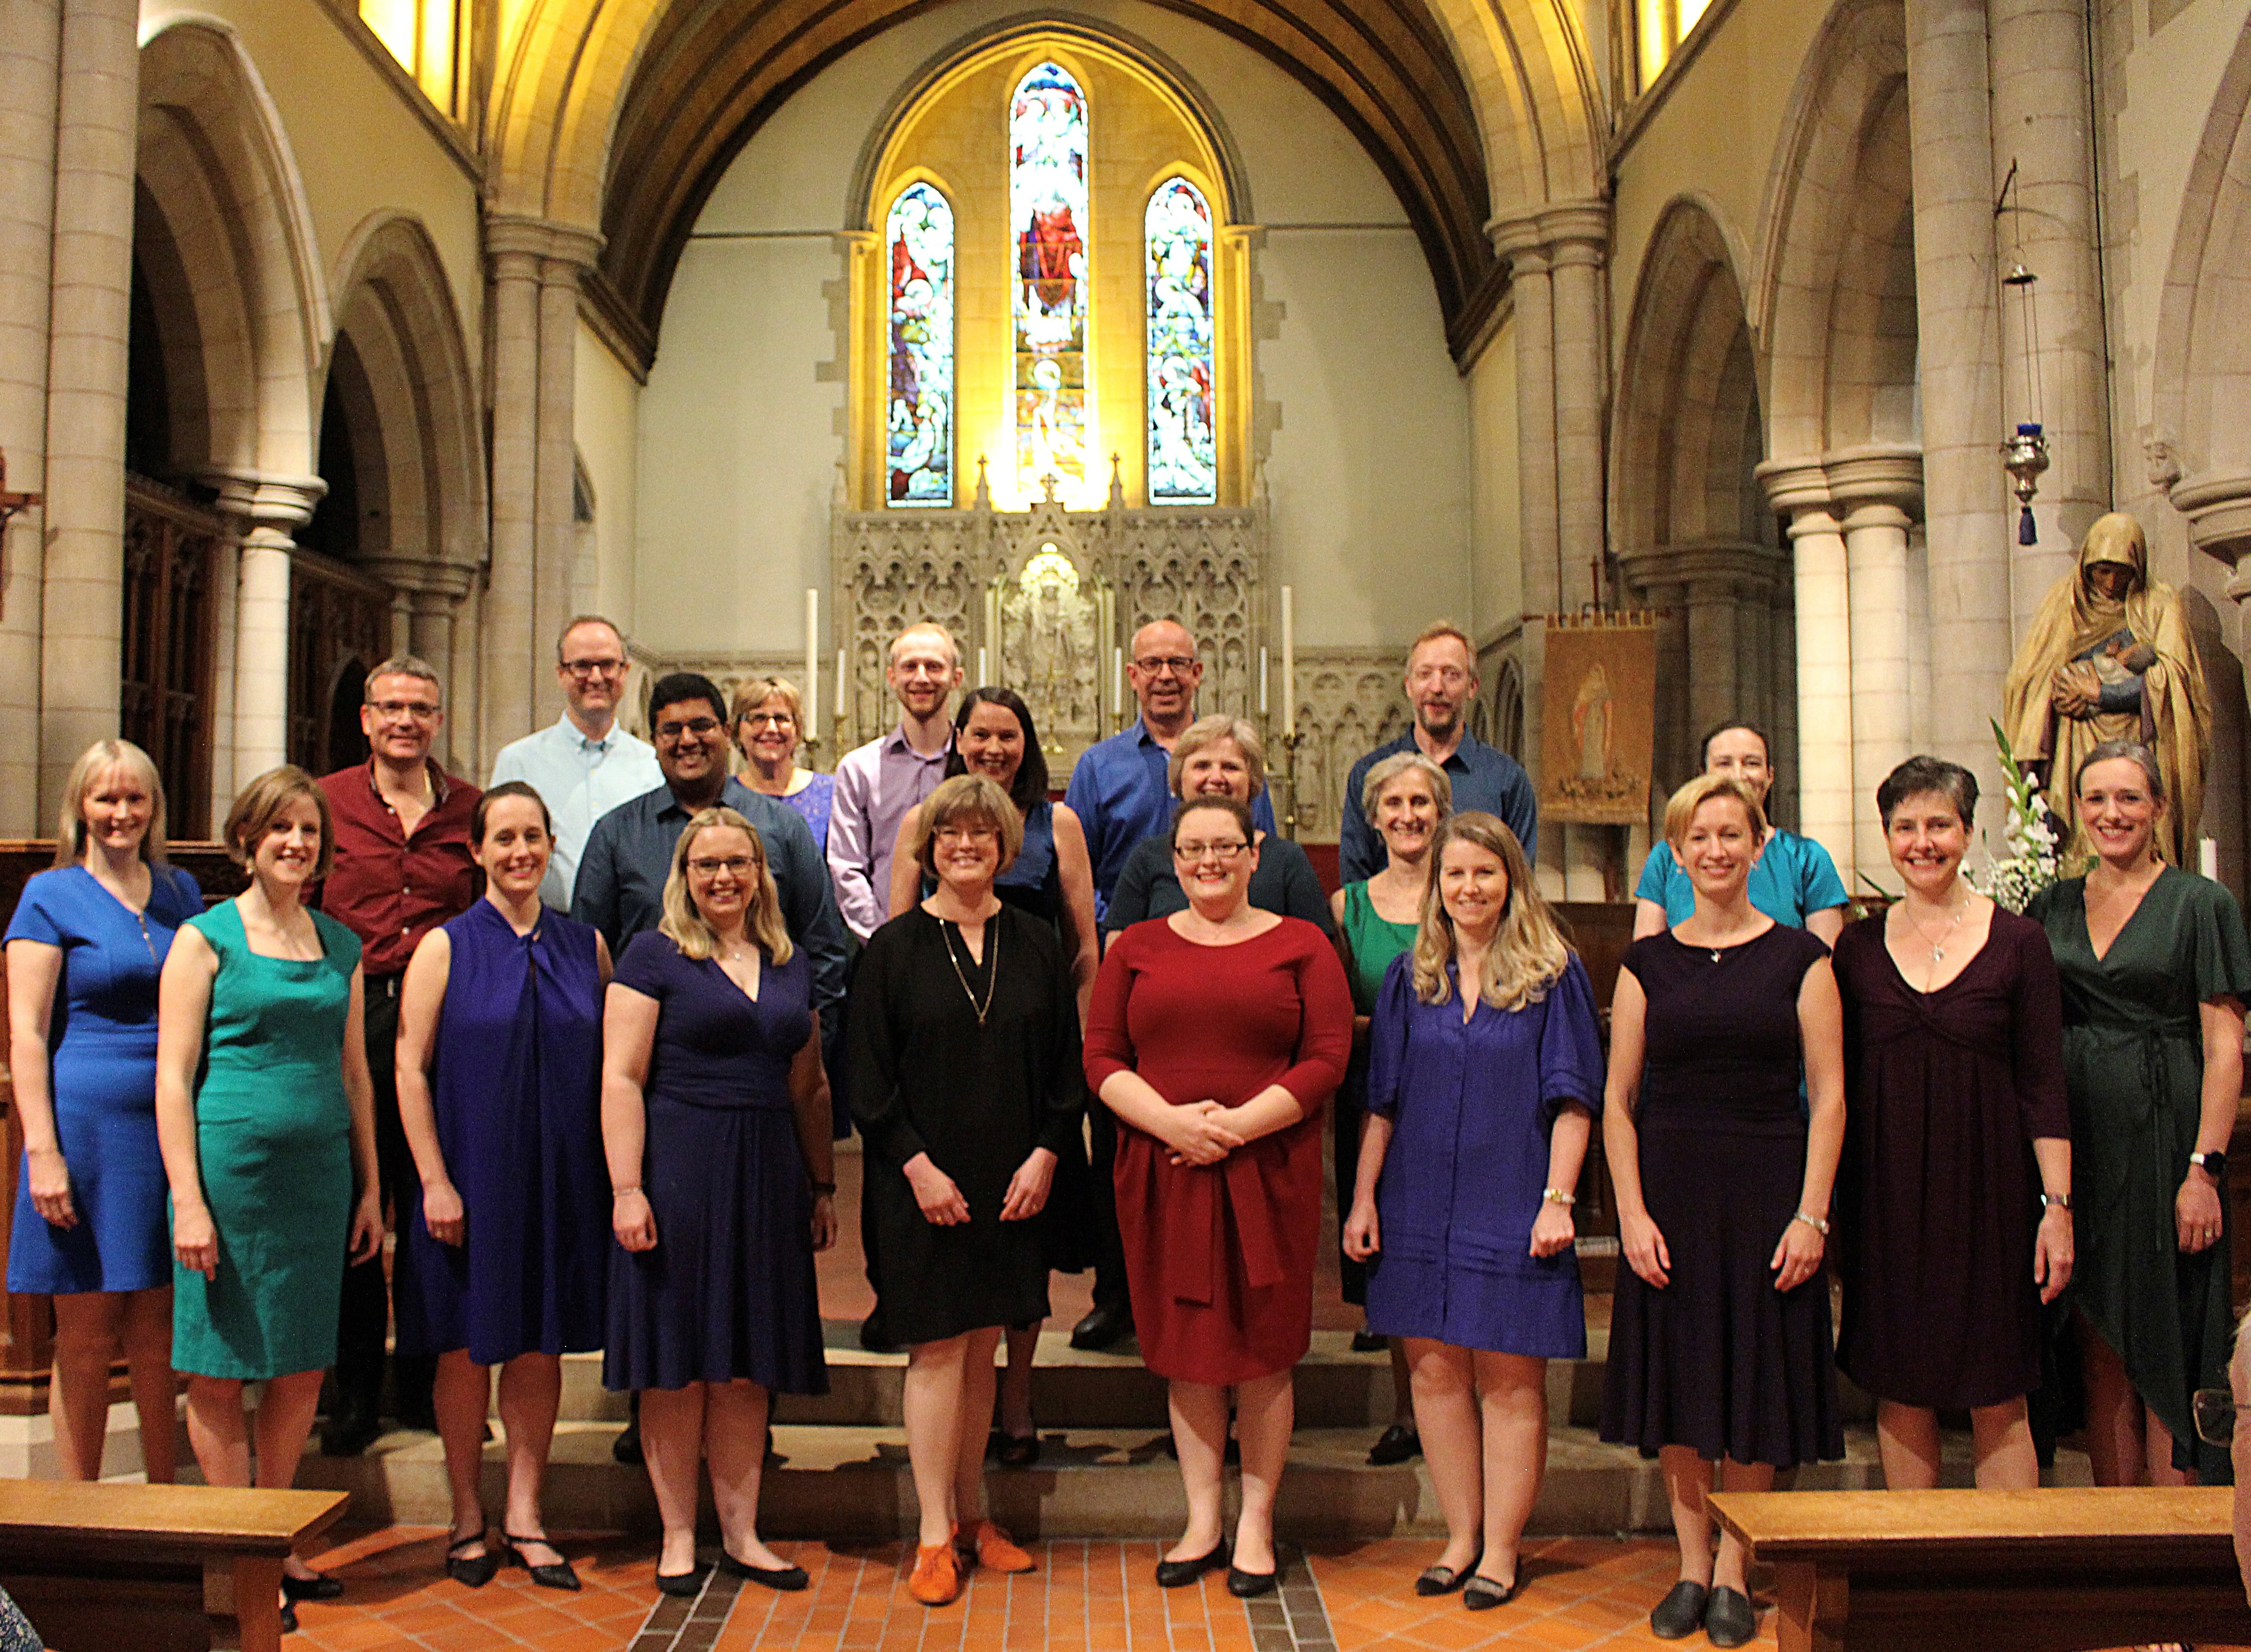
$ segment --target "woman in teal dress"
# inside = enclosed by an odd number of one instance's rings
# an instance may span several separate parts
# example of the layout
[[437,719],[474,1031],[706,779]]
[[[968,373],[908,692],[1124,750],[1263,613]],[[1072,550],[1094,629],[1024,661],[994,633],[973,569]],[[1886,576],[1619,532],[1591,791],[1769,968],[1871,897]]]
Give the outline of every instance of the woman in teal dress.
[[[174,1368],[187,1375],[190,1442],[210,1485],[289,1487],[312,1422],[324,1369],[334,1361],[343,1268],[375,1255],[383,1231],[374,1169],[372,1099],[364,1040],[359,942],[343,924],[305,907],[302,892],[327,873],[334,841],[324,793],[304,771],[287,765],[258,777],[233,803],[223,834],[229,855],[251,873],[245,893],[183,924],[166,960],[160,985],[156,1114],[174,1216]],[[284,1565],[286,1599],[330,1598],[342,1589],[292,1555]],[[255,1482],[241,1391],[245,1381],[265,1382],[255,1428]]]
[[[1346,885],[1329,898],[1332,915],[1354,1005],[1354,1045],[1346,1081],[1335,1097],[1332,1159],[1339,1210],[1348,1211],[1352,1204],[1367,1092],[1368,1028],[1389,965],[1414,944],[1431,874],[1431,845],[1451,811],[1451,783],[1443,768],[1418,751],[1396,753],[1372,766],[1362,785],[1362,809],[1386,847],[1387,864],[1375,876]],[[1368,1454],[1370,1466],[1391,1466],[1409,1460],[1420,1451],[1403,1342],[1390,1339],[1395,1417]],[[1365,1308],[1368,1269],[1365,1262],[1340,1255],[1340,1289],[1346,1302]],[[1356,1349],[1382,1344],[1364,1329],[1354,1340]]]
[[2144,746],[2123,741],[2099,743],[2081,763],[2074,782],[2081,826],[2098,858],[2084,877],[2061,881],[2038,896],[2027,913],[2046,927],[2063,985],[2065,1069],[2073,1116],[2077,1260],[2071,1290],[2085,1375],[2089,1457],[2097,1484],[2226,1483],[2231,1475],[2227,1449],[2199,1444],[2190,1397],[2197,1387],[2225,1387],[2232,1326],[2224,1164],[2243,1082],[2244,999],[2251,996],[2251,947],[2235,898],[2220,885],[2161,861],[2155,847],[2167,798],[2157,762]]
[[[1777,923],[1806,930],[1832,947],[1843,930],[1850,898],[1828,852],[1814,840],[1770,825],[1746,886],[1750,905]],[[1689,878],[1668,844],[1659,842],[1650,851],[1636,888],[1635,939],[1656,934],[1687,919],[1694,909],[1694,892]],[[1707,734],[1702,746],[1704,771],[1735,778],[1763,807],[1775,778],[1765,734],[1747,722],[1725,722]]]

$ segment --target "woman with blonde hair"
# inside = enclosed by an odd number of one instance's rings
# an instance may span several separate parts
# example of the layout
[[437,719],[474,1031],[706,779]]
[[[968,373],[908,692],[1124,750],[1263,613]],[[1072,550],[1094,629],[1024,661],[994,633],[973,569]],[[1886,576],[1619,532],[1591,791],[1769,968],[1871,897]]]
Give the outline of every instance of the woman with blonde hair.
[[165,1181],[155,1116],[158,975],[178,927],[204,909],[195,880],[166,863],[164,791],[151,759],[131,742],[102,739],[82,753],[65,782],[53,868],[28,880],[6,931],[11,1074],[24,1143],[6,1279],[10,1292],[52,1295],[57,1323],[50,1405],[61,1474],[82,1481],[100,1477],[112,1361],[122,1351],[130,1372],[144,1466],[151,1483],[173,1480],[177,1454],[170,1347],[172,1306]]
[[771,1393],[828,1391],[813,1257],[836,1237],[828,1085],[822,1066],[807,952],[790,942],[764,844],[743,814],[719,805],[695,813],[677,840],[657,929],[634,937],[617,962],[606,998],[603,1032],[602,1132],[612,1189],[613,1255],[604,1378],[606,1387],[641,1393],[641,1441],[663,1528],[655,1582],[664,1594],[694,1596],[704,1580],[696,1553],[698,1461],[707,1453],[722,1542],[717,1566],[725,1574],[779,1590],[803,1590],[808,1574],[765,1546],[758,1534],[758,1503]]
[[805,729],[802,700],[797,687],[786,679],[772,676],[747,679],[737,687],[731,698],[730,725],[733,739],[745,761],[739,777],[751,790],[781,799],[805,819],[817,847],[825,850],[836,777],[801,767],[794,761],[804,739],[819,732]]
[[[1770,1490],[1776,1470],[1843,1455],[1823,1261],[1845,1120],[1841,1004],[1826,945],[1808,931],[1781,923],[1753,905],[1746,885],[1767,826],[1760,799],[1736,778],[1706,773],[1676,791],[1665,811],[1666,840],[1695,889],[1691,916],[1628,948],[1614,993],[1603,1130],[1629,1269],[1617,1282],[1601,1436],[1659,1459],[1680,1552],[1680,1580],[1650,1615],[1659,1639],[1681,1639],[1700,1625],[1714,1646],[1742,1646],[1757,1633],[1742,1545],[1730,1536],[1714,1547],[1707,1492]],[[1811,1112],[1800,1111],[1801,1067]]]
[[[287,765],[256,778],[234,802],[223,830],[228,854],[251,874],[246,892],[182,925],[160,977],[156,1112],[174,1215],[174,1367],[188,1374],[189,1436],[208,1484],[287,1488],[308,1434],[325,1369],[334,1363],[344,1266],[377,1255],[383,1237],[358,939],[342,923],[305,906],[303,892],[327,874],[335,847],[326,794],[304,771]],[[285,1560],[283,1590],[288,1600],[331,1598],[342,1589],[292,1555]],[[253,1445],[243,1413],[244,1384],[262,1382]]]
[[1371,1025],[1368,1116],[1343,1239],[1348,1254],[1367,1263],[1369,1329],[1405,1340],[1419,1433],[1450,1536],[1444,1552],[1416,1581],[1420,1595],[1462,1590],[1470,1610],[1500,1607],[1520,1589],[1517,1548],[1543,1476],[1547,1434],[1546,1360],[1584,1358],[1587,1342],[1571,1210],[1600,1093],[1599,1042],[1590,981],[1535,888],[1520,844],[1499,818],[1477,811],[1450,818],[1437,833],[1432,877],[1412,950],[1389,965]]

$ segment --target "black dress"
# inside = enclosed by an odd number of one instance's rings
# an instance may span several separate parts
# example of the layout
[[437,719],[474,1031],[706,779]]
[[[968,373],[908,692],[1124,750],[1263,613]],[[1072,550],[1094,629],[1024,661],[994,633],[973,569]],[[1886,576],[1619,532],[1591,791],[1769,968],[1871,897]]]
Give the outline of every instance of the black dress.
[[1846,927],[1833,954],[1846,1017],[1847,1130],[1835,1203],[1839,1269],[1846,1289],[1838,1365],[1862,1387],[1884,1400],[1943,1411],[1992,1406],[2028,1393],[2040,1384],[2041,1306],[2033,1269],[2040,1187],[2031,1141],[2072,1135],[2062,1067],[2062,1006],[2056,968],[2040,924],[1997,909],[1985,944],[1954,979],[1928,994],[1909,987],[1887,950],[1880,916]]
[[[865,1197],[876,1228],[876,1282],[891,1334],[905,1344],[942,1340],[980,1328],[1036,1322],[1049,1312],[1042,1223],[998,1220],[1008,1183],[1028,1154],[1042,1145],[1064,1158],[1077,1145],[1085,1100],[1076,1003],[1067,958],[1051,926],[1005,903],[986,926],[983,960],[972,958],[956,928],[918,907],[887,923],[869,941],[857,966],[848,1031],[852,1109],[866,1138]],[[972,1213],[967,1224],[937,1226],[923,1217],[903,1166],[924,1151],[959,1185]]]
[[1602,1437],[1654,1455],[1662,1446],[1687,1446],[1705,1459],[1791,1467],[1801,1462],[1841,1458],[1844,1449],[1831,1351],[1827,1273],[1820,1271],[1789,1293],[1777,1291],[1769,1263],[1800,1200],[1808,1131],[1797,1095],[1802,1057],[1797,1000],[1805,973],[1828,950],[1809,932],[1777,923],[1754,939],[1721,950],[1687,946],[1666,931],[1634,943],[1623,961],[1647,997],[1645,1060],[1637,1112],[1644,1199],[1669,1249],[1669,1286],[1656,1290],[1625,1267],[1618,1271],[1608,1358]]

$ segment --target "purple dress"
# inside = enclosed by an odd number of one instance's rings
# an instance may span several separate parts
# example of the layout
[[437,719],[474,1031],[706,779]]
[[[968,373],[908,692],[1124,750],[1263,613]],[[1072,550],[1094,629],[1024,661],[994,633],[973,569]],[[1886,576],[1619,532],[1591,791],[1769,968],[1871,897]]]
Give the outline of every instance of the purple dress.
[[520,937],[490,901],[480,900],[446,925],[451,959],[430,1075],[439,1139],[466,1213],[463,1245],[444,1246],[430,1235],[419,1205],[403,1227],[397,1291],[399,1352],[426,1357],[465,1347],[474,1364],[497,1365],[529,1351],[556,1355],[601,1346],[609,1239],[608,1184],[599,1125],[602,993],[595,930],[549,909],[530,936]]
[[1394,1119],[1394,1132],[1376,1192],[1382,1248],[1368,1267],[1368,1328],[1379,1335],[1428,1337],[1455,1346],[1540,1358],[1583,1358],[1587,1344],[1580,1275],[1574,1250],[1537,1259],[1527,1253],[1548,1175],[1550,1127],[1566,1102],[1600,1110],[1603,1075],[1590,981],[1576,955],[1541,1000],[1510,1013],[1480,1004],[1465,1025],[1458,991],[1443,1005],[1424,1004],[1415,995],[1411,952],[1389,964],[1369,1026],[1368,1112]]
[[641,1179],[657,1227],[655,1248],[634,1254],[613,1244],[604,1382],[609,1389],[678,1389],[690,1383],[748,1379],[772,1391],[815,1394],[828,1392],[811,1235],[812,1195],[793,1123],[788,1077],[794,1057],[812,1034],[809,962],[800,946],[784,965],[764,964],[756,1001],[745,995],[714,960],[689,960],[658,930],[636,935],[617,963],[613,981],[656,1000],[661,1007],[644,1089],[647,1125]]

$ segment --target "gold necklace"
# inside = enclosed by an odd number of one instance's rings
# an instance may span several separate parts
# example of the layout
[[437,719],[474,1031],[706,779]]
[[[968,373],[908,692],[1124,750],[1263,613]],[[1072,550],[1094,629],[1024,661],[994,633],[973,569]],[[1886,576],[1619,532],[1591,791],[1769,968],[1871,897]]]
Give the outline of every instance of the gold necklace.
[[986,926],[986,961],[991,971],[984,1004],[980,1006],[970,985],[959,958],[953,948],[953,936],[959,927],[940,920],[942,937],[959,982],[974,1013],[980,1029],[985,1024],[998,986],[997,947],[998,928],[988,920]]

